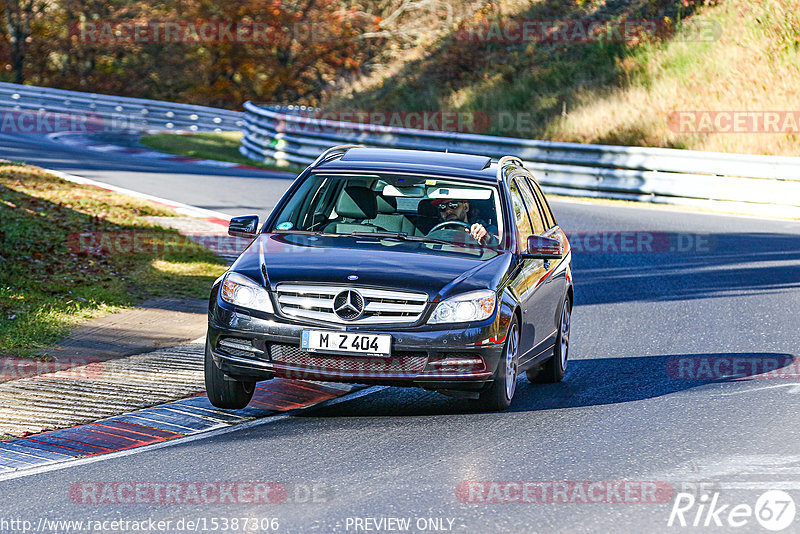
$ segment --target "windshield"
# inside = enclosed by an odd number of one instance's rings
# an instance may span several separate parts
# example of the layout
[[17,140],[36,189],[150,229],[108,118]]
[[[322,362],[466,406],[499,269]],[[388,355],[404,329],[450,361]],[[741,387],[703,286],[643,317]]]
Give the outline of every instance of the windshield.
[[456,179],[414,175],[378,174],[312,173],[293,194],[269,230],[273,232],[315,232],[340,235],[357,235],[374,234],[378,237],[394,236],[402,239],[438,242],[470,247],[498,248],[502,242],[503,223],[497,187]]

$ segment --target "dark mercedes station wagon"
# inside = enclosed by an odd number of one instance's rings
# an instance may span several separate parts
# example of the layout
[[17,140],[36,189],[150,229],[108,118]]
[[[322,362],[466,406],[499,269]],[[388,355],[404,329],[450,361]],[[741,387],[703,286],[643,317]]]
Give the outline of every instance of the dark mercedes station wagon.
[[212,288],[204,374],[209,398],[216,407],[244,408],[253,395],[255,382],[275,377],[420,387],[475,401],[481,409],[500,410],[510,406],[520,371],[533,382],[557,382],[563,378],[567,362],[573,294],[570,247],[540,188],[518,158],[506,156],[494,163],[486,156],[346,146],[330,148],[299,175],[260,229],[257,216],[235,217],[230,223],[229,234],[254,240]]

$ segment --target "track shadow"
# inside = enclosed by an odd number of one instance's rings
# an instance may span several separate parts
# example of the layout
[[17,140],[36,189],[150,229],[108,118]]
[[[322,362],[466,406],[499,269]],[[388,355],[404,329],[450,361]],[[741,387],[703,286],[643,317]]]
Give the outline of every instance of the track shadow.
[[[544,385],[532,384],[523,377],[518,378],[516,394],[510,412],[526,412],[606,405],[644,400],[682,392],[709,385],[760,379],[764,375],[779,382],[793,379],[800,382],[800,357],[783,353],[760,352],[756,353],[720,353],[592,359],[571,361],[564,382]],[[437,393],[417,389],[388,388],[379,392],[349,401],[304,412],[297,417],[373,417],[450,415],[480,412],[467,400],[449,398]]]

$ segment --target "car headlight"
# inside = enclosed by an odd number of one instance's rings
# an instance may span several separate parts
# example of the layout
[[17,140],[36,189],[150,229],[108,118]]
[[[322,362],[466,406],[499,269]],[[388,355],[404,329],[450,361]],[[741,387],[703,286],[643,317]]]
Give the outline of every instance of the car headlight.
[[483,320],[489,318],[494,312],[497,298],[495,293],[490,290],[482,290],[462,294],[446,299],[439,303],[428,321],[429,324],[469,322]]
[[263,287],[249,278],[234,272],[230,272],[225,277],[222,283],[220,293],[222,300],[230,304],[269,313],[274,313],[274,311],[268,291]]

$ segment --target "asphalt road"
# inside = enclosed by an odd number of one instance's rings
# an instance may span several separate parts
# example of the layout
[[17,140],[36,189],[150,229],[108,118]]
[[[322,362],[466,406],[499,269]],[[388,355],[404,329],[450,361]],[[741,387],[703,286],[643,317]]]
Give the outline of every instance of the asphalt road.
[[[461,401],[423,391],[388,388],[342,403],[225,434],[0,483],[0,532],[3,519],[48,520],[172,520],[169,531],[181,532],[179,522],[204,520],[207,530],[231,518],[278,518],[278,532],[381,532],[404,525],[382,519],[409,519],[411,531],[500,532],[770,532],[753,516],[734,516],[745,525],[735,528],[727,523],[734,504],[755,507],[758,497],[771,488],[786,491],[800,506],[800,353],[800,226],[796,223],[632,207],[559,201],[552,204],[559,223],[573,236],[576,298],[568,375],[562,384],[533,385],[520,377],[512,409],[502,413],[474,413]],[[148,193],[233,214],[267,209],[290,182],[257,172],[198,170],[196,165],[135,160],[124,156],[90,156],[69,149],[31,144],[28,140],[0,138],[0,157],[29,161]],[[85,504],[79,496],[86,483],[224,482],[229,481],[270,481],[285,485],[288,497],[281,504]],[[780,365],[775,379],[724,378],[724,371],[738,360],[745,370]],[[545,502],[507,502],[520,494],[510,482],[545,482]],[[685,497],[678,503],[689,526],[667,526],[679,491],[695,495],[694,505]],[[636,250],[625,251],[619,232],[630,232],[644,244]],[[718,516],[707,517],[713,495],[717,494],[716,510],[727,505]],[[641,503],[640,488],[661,489]],[[774,499],[757,507],[764,522]],[[800,532],[800,517],[783,531]],[[466,481],[497,481],[494,486]],[[628,481],[626,495],[617,481]]]
[[25,162],[73,174],[152,195],[182,202],[202,208],[221,211],[234,215],[255,214],[265,217],[275,205],[294,176],[287,173],[272,172],[259,170],[218,168],[167,160],[153,160],[122,154],[97,152],[56,142],[40,135],[28,135],[0,133],[0,159]]

